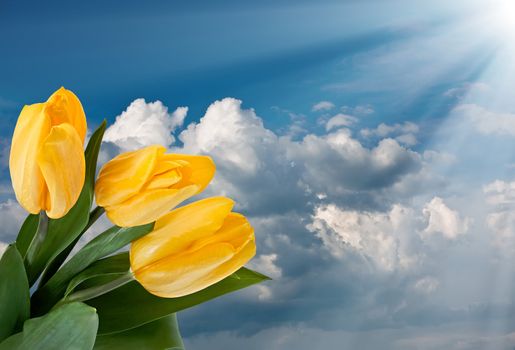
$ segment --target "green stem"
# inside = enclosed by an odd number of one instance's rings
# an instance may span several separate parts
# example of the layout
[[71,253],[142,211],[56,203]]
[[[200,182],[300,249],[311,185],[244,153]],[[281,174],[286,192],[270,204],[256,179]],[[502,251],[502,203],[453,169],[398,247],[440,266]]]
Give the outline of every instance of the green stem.
[[88,223],[84,229],[83,229],[82,233],[86,232],[100,217],[104,214],[105,210],[103,207],[97,206],[90,212],[90,217]]
[[[41,211],[39,215],[38,227],[31,242],[30,243],[24,258],[24,263],[28,273],[30,270],[30,262],[35,261],[37,255],[40,248],[44,241],[47,234],[48,229],[48,225],[49,219],[45,211]],[[29,279],[32,280],[31,276],[29,276]],[[30,282],[33,283],[33,281]]]
[[134,277],[131,271],[127,271],[125,274],[120,277],[105,284],[81,290],[80,290],[69,295],[63,299],[57,304],[67,303],[77,301],[85,301],[102,295],[120,287],[134,280]]
[[38,289],[46,283],[56,272],[61,266],[82,236],[105,212],[104,208],[96,206],[90,213],[89,219],[87,224],[78,237],[52,261],[45,270],[42,275],[40,285],[39,283]]

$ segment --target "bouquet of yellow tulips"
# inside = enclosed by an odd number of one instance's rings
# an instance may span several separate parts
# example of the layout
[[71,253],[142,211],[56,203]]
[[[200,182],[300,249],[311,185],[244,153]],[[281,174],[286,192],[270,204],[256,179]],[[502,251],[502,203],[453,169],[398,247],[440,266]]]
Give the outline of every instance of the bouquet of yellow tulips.
[[[243,215],[232,212],[234,201],[224,197],[210,197],[176,208],[182,202],[204,190],[214,176],[215,166],[210,157],[167,153],[163,146],[153,146],[119,155],[102,166],[97,176],[97,159],[106,125],[105,120],[91,136],[84,151],[87,129],[86,118],[80,101],[71,91],[61,88],[45,102],[25,106],[21,112],[13,134],[9,164],[13,188],[18,202],[29,214],[21,227],[15,242],[8,246],[0,261],[0,349],[184,349],[178,329],[176,312],[269,278],[243,267],[255,254],[256,247],[253,228]],[[103,213],[115,225],[101,233],[70,255],[80,238]]]

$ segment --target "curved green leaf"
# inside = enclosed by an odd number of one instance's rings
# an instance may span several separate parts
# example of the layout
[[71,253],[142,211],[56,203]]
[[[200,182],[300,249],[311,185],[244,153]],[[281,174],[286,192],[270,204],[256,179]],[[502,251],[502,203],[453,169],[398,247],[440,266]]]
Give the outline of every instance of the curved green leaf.
[[50,309],[63,296],[69,281],[77,274],[99,259],[109,255],[117,251],[136,239],[150,232],[153,228],[153,223],[140,226],[123,228],[115,226],[103,232],[87,244],[55,273],[43,287],[37,290],[32,299],[33,304],[32,310],[36,315],[40,315]]
[[252,285],[270,279],[263,275],[246,268],[242,268],[235,273],[221,281],[199,292],[179,298],[160,298],[149,293],[136,281],[127,284],[99,297],[86,302],[98,310],[100,323],[99,328],[99,334],[105,334],[114,333],[134,328],[165,316],[207,301],[217,297]]
[[[86,167],[86,177],[84,186],[77,202],[65,216],[59,219],[49,220],[47,233],[42,242],[36,249],[34,256],[27,256],[26,264],[29,283],[31,285],[36,281],[43,270],[62,252],[71,244],[76,241],[77,237],[81,234],[88,223],[93,197],[95,176],[95,172],[99,150],[106,124],[105,120],[92,136],[85,151]],[[20,234],[23,242],[27,241],[25,234]]]
[[104,284],[110,281],[118,278],[126,274],[130,270],[129,253],[127,252],[122,252],[122,253],[102,259],[94,263],[89,267],[74,277],[69,283],[65,293],[65,296],[69,295],[76,287],[88,281],[87,288],[97,285],[96,280]]
[[12,334],[20,331],[25,320],[29,318],[30,312],[29,288],[22,258],[17,249],[15,244],[10,244],[6,250],[0,260],[0,342]]
[[130,350],[153,349],[165,349],[184,350],[184,346],[180,334],[175,313],[146,324],[123,332],[98,336],[95,343],[94,350]]
[[13,335],[0,344],[0,350],[31,350],[35,349],[42,350],[88,350],[92,349],[95,341],[98,324],[98,317],[94,309],[82,303],[76,302],[63,305],[53,310],[45,316],[28,320],[24,323],[23,332]]

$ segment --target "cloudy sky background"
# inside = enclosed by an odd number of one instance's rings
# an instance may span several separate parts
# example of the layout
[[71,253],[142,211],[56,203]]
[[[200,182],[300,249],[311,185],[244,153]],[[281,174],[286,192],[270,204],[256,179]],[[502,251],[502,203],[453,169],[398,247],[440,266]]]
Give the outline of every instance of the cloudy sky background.
[[5,1],[0,2],[0,122],[0,242],[13,241],[25,213],[18,207],[11,189],[8,168],[9,143],[21,106],[41,101],[62,85],[76,92],[84,104],[91,132],[105,117],[110,124],[101,153],[102,163],[119,152],[159,143],[176,152],[209,154],[217,162],[217,176],[203,196],[222,194],[235,198],[238,210],[249,217],[256,230],[258,253],[251,265],[275,280],[180,313],[181,327],[188,349],[387,349],[513,349],[515,345],[515,30],[515,9],[502,0],[444,1],[261,1],[158,1],[138,2],[130,0],[121,7],[110,1],[41,4]]

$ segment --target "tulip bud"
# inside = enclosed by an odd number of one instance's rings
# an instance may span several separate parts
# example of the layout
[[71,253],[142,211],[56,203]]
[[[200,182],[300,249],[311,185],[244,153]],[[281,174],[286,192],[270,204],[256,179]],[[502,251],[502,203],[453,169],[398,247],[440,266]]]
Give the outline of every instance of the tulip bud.
[[64,216],[75,204],[81,192],[85,179],[85,162],[83,146],[87,128],[85,115],[80,100],[70,91],[60,87],[46,102],[25,106],[20,113],[14,132],[12,140],[9,164],[12,183],[16,197],[21,206],[31,213],[36,214],[44,209],[48,216],[55,219]]
[[208,184],[214,175],[215,166],[210,157],[174,154],[165,154],[165,147],[154,145],[136,151],[124,153],[119,155],[104,165],[100,171],[95,188],[96,203],[104,208],[109,219],[115,224],[122,227],[128,227],[146,224],[154,221],[188,198],[201,192]]
[[131,270],[138,281],[146,290],[155,295],[170,298],[184,296],[201,290],[221,280],[235,272],[252,258],[256,251],[254,232],[252,227],[243,215],[231,212],[234,202],[226,197],[213,197],[198,201],[174,210],[156,221],[153,231],[132,243],[130,251]]

